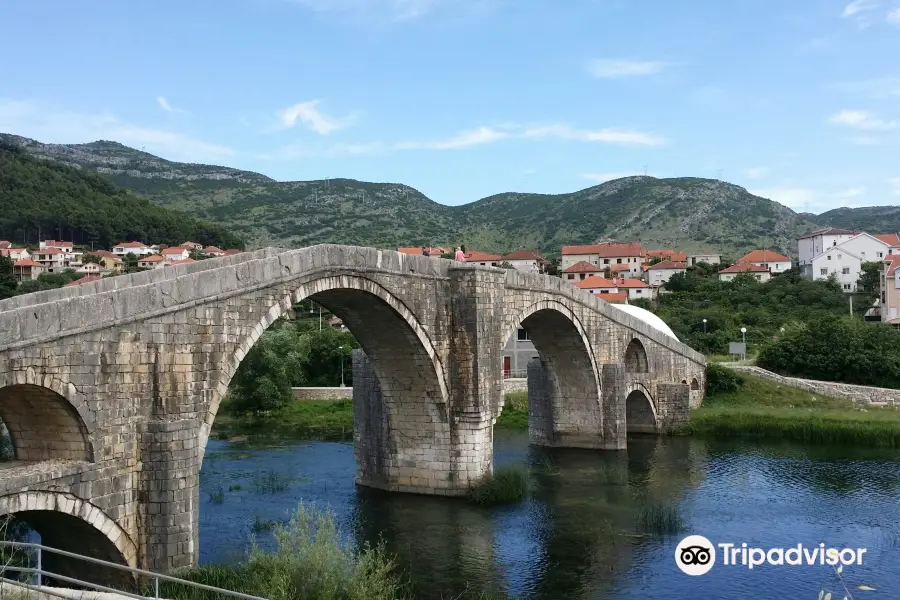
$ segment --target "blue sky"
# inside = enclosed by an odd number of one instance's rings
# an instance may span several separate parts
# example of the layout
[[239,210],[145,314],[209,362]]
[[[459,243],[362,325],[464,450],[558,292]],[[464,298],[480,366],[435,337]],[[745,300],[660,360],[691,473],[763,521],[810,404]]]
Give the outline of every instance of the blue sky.
[[283,181],[335,177],[406,183],[444,204],[460,204],[502,191],[569,192],[623,175],[720,177],[800,210],[820,211],[839,206],[900,205],[900,0],[221,0],[211,1],[31,0],[5,4],[0,29],[8,54],[0,64],[0,130],[48,142],[75,143],[108,138],[171,159],[227,165],[257,171]]

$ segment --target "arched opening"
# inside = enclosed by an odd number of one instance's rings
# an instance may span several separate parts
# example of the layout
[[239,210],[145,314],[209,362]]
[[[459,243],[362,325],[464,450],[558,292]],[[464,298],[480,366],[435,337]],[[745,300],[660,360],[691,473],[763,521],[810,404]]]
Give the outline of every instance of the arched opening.
[[693,391],[698,391],[700,388],[700,386],[697,378],[693,378],[690,385],[690,389]]
[[[124,531],[99,509],[71,495],[51,492],[23,492],[0,498],[0,534],[4,540],[31,542],[66,552],[78,554],[128,567],[136,555],[136,550]],[[65,577],[120,589],[133,590],[135,583],[134,575],[127,571],[44,550],[40,554],[40,569],[50,574],[42,576],[42,585],[79,589],[90,589],[63,579]],[[16,550],[4,548],[5,559],[9,565],[37,567],[37,549]],[[33,576],[23,574],[17,577],[11,572],[5,576],[33,582]]]
[[[593,448],[602,446],[603,420],[600,402],[600,390],[593,357],[579,322],[563,307],[546,303],[533,307],[509,334],[504,347],[504,375],[508,371],[524,373],[523,366],[527,370],[528,384],[527,406],[529,438],[532,443],[543,445]],[[506,369],[508,361],[513,363],[514,369]],[[506,360],[514,352],[518,354],[513,360]]]
[[649,364],[647,355],[644,346],[638,338],[633,338],[626,347],[625,356],[625,362],[626,372],[631,373],[649,373]]
[[686,379],[682,379],[681,384],[685,385],[689,384],[688,383]]
[[656,415],[652,404],[647,395],[641,390],[634,390],[626,397],[626,429],[627,433],[657,433],[657,428]]
[[32,384],[16,384],[0,388],[0,418],[8,431],[16,461],[29,462],[52,460],[93,461],[93,453],[88,430],[81,416],[66,398],[49,388]]

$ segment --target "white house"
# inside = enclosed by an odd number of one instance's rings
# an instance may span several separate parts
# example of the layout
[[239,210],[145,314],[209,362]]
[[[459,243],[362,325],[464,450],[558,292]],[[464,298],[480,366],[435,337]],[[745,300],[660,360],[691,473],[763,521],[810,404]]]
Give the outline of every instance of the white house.
[[151,254],[153,255],[146,256],[138,260],[138,267],[145,269],[152,269],[161,268],[166,265],[167,261],[164,257],[159,254]]
[[826,250],[854,237],[859,232],[843,229],[830,227],[825,229],[817,230],[798,239],[798,261],[801,269]]
[[770,250],[753,250],[737,260],[735,264],[751,264],[767,268],[771,274],[777,274],[789,270],[792,265],[791,258]]
[[528,273],[545,273],[548,261],[538,254],[536,250],[532,251],[526,250],[518,250],[502,257],[502,261],[510,263],[517,271]]
[[721,270],[718,274],[720,281],[731,281],[740,274],[749,273],[762,283],[770,280],[771,276],[769,268],[751,263],[736,263],[736,264]]
[[889,245],[889,255],[896,255],[900,254],[900,236],[896,233],[889,234],[874,234],[874,237]]
[[716,265],[721,263],[721,255],[717,254],[696,254],[688,256],[687,265],[690,266],[696,266],[697,264],[704,263],[711,265]]
[[642,271],[642,266],[645,254],[639,242],[632,243],[605,243],[589,245],[569,246],[563,246],[561,253],[561,269],[565,270],[579,262],[584,261],[594,265],[603,270],[609,269],[615,272],[634,277],[639,277]]
[[190,254],[190,249],[183,247],[178,246],[174,247],[166,248],[161,252],[162,257],[168,262],[172,262],[189,258]]
[[581,261],[563,270],[562,275],[562,279],[569,281],[581,281],[591,276],[601,274],[602,270],[598,267],[586,261]]
[[826,279],[832,275],[836,276],[843,290],[849,293],[855,292],[857,288],[857,282],[860,276],[862,263],[869,262],[883,262],[885,257],[889,256],[891,246],[883,240],[866,233],[860,233],[835,245],[829,247],[802,267],[802,271],[805,277],[812,280]]
[[156,253],[157,251],[150,247],[140,242],[132,241],[134,242],[124,242],[113,247],[113,255],[122,256],[129,254],[134,254],[138,256],[143,256]]
[[647,267],[648,284],[655,288],[661,286],[668,281],[674,275],[678,273],[683,273],[687,270],[684,262],[663,261]]

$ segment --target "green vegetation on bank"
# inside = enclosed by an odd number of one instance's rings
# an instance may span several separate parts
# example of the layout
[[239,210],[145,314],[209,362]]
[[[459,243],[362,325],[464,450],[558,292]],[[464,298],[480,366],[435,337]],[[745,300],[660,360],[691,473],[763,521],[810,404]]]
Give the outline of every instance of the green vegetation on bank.
[[224,229],[176,211],[163,208],[116,186],[106,178],[95,173],[32,157],[17,145],[0,141],[0,225],[0,238],[22,243],[35,243],[41,239],[55,237],[84,245],[110,249],[114,245],[126,240],[138,240],[150,243],[173,245],[189,240],[225,248],[243,248],[242,240]]
[[519,465],[512,467],[504,467],[495,469],[493,473],[489,473],[481,477],[468,491],[467,496],[472,503],[480,505],[489,505],[506,504],[521,501],[527,496],[529,488],[529,476],[527,470]]
[[776,340],[763,344],[757,358],[758,366],[781,374],[804,378],[890,388],[900,388],[900,332],[879,323],[870,323],[847,317],[830,316],[811,322],[791,324]]
[[859,405],[849,400],[816,395],[800,389],[781,385],[759,378],[734,372],[712,363],[708,370],[708,384],[703,406],[691,411],[690,422],[678,431],[683,434],[756,440],[780,440],[811,444],[838,444],[877,447],[900,448],[900,409]]

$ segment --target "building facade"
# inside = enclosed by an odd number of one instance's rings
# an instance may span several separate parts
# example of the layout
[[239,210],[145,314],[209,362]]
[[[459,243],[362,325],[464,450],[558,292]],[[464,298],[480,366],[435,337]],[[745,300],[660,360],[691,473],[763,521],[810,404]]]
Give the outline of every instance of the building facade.
[[657,288],[668,282],[671,277],[678,273],[683,273],[687,270],[685,263],[669,261],[663,261],[647,267],[647,276],[648,282],[651,287]]
[[[603,270],[624,269],[620,274],[626,274],[633,277],[639,277],[642,271],[641,267],[644,261],[645,254],[639,242],[632,243],[605,243],[590,245],[562,246],[561,269],[565,270],[579,262],[584,261],[596,266]],[[623,265],[627,268],[619,267],[614,265]]]

